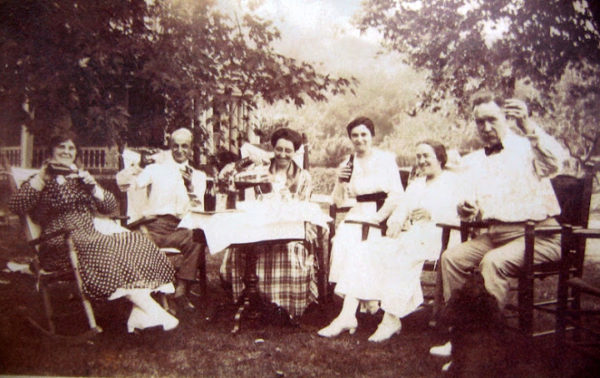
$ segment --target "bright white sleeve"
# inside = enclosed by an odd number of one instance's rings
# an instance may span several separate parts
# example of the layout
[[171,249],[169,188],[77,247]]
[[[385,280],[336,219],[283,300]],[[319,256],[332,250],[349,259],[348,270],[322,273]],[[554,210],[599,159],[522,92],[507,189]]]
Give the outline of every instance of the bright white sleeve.
[[146,187],[152,183],[155,172],[158,166],[154,165],[149,165],[136,177],[134,183],[135,181],[136,188],[142,188]]
[[404,190],[401,181],[400,176],[399,169],[396,163],[395,154],[389,153],[386,157],[386,169],[385,171],[388,178],[387,186],[389,190],[388,194],[394,195],[397,193],[402,193]]

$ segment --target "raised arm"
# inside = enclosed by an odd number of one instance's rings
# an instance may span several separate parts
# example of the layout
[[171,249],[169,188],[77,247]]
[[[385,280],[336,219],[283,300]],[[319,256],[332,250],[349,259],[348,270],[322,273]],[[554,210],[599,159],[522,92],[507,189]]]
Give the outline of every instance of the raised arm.
[[347,199],[346,186],[347,188],[348,182],[344,180],[349,180],[352,170],[346,166],[350,158],[350,156],[340,164],[336,170],[336,176],[333,190],[332,195],[333,202],[338,206],[342,206]]
[[566,150],[551,136],[545,132],[542,128],[536,125],[532,134],[526,135],[531,144],[534,155],[533,163],[535,172],[538,177],[550,177],[560,173],[564,164],[568,157]]
[[525,135],[528,139],[532,147],[533,155],[533,167],[537,176],[541,178],[556,175],[562,170],[564,162],[568,157],[566,150],[551,136],[544,131],[539,125],[529,117],[527,105],[523,101],[516,99],[507,99],[504,106],[504,111],[507,117],[514,118],[518,127]]
[[39,202],[41,196],[41,192],[45,186],[43,181],[38,174],[32,176],[24,182],[22,184],[15,194],[10,199],[8,205],[9,209],[14,213],[20,215],[24,215],[36,207]]
[[[116,176],[116,181],[118,186],[121,191],[126,191],[133,185],[134,187],[138,186],[136,182],[138,178],[143,170],[138,165],[133,165],[118,172]],[[148,184],[144,185],[147,186]]]

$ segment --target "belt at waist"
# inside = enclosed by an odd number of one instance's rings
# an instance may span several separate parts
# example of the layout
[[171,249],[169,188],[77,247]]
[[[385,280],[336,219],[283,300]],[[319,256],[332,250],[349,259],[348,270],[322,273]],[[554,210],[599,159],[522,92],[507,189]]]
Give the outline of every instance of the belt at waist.
[[[490,225],[496,225],[517,226],[525,226],[525,224],[530,221],[511,222],[507,222],[495,219],[488,219],[483,221],[486,223]],[[554,216],[552,216],[542,220],[532,221],[537,225],[549,225],[558,224]]]
[[356,201],[359,202],[375,202],[376,204],[377,210],[379,210],[385,201],[387,197],[387,193],[383,192],[374,192],[376,193],[371,193],[367,194],[359,195],[356,196]]

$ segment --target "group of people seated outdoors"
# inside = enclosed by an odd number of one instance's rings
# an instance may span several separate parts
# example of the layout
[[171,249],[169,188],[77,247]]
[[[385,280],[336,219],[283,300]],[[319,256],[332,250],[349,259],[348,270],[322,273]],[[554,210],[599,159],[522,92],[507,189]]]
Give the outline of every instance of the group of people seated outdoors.
[[[452,235],[448,249],[440,256],[444,298],[448,301],[454,290],[462,287],[473,268],[479,269],[484,277],[486,290],[496,298],[501,309],[506,301],[509,279],[517,275],[523,263],[525,221],[533,221],[540,225],[553,225],[560,210],[549,179],[559,173],[568,155],[562,146],[531,119],[527,106],[522,100],[497,98],[491,92],[479,92],[472,100],[472,110],[479,137],[484,147],[463,157],[448,170],[448,153],[441,141],[423,140],[415,145],[415,177],[403,188],[394,154],[374,147],[375,126],[369,118],[359,116],[345,127],[354,151],[338,166],[332,200],[339,206],[354,198],[355,203],[339,224],[332,242],[329,282],[335,284],[335,293],[343,298],[341,312],[317,334],[330,339],[346,331],[353,334],[357,326],[357,308],[373,313],[381,308],[385,314],[369,341],[383,342],[401,331],[401,319],[416,310],[424,302],[420,279],[424,261],[439,259],[441,246],[441,229],[435,224],[477,220],[487,221],[490,228],[461,245],[459,235]],[[149,233],[124,232],[107,235],[95,229],[93,219],[97,213],[110,213],[116,209],[115,196],[99,185],[91,174],[75,167],[78,150],[76,135],[64,133],[51,139],[49,145],[50,157],[37,173],[24,182],[10,201],[9,207],[17,214],[28,214],[42,227],[42,236],[66,226],[72,230],[72,238],[78,252],[84,292],[93,298],[115,299],[123,296],[134,304],[127,325],[129,331],[160,326],[166,331],[178,326],[178,311],[194,311],[189,295],[205,245],[188,229],[177,227],[184,214],[202,202],[207,180],[206,174],[190,165],[194,135],[188,129],[178,129],[169,136],[170,152],[162,161],[143,167],[129,166],[117,174],[117,182],[123,190],[147,190],[148,196],[144,215],[154,216],[147,226]],[[284,308],[293,317],[300,317],[309,304],[317,300],[315,256],[300,242],[282,242],[257,251],[258,288],[264,299]],[[272,134],[273,157],[264,168],[273,191],[284,197],[304,201],[310,200],[312,189],[310,174],[291,159],[302,143],[301,135],[284,127]],[[243,290],[244,256],[231,247],[224,252],[221,277],[231,289],[232,299],[237,299]],[[63,238],[55,237],[46,241],[39,258],[43,269],[54,270],[69,266],[69,261]],[[561,257],[558,236],[541,236],[535,244],[534,262],[555,261]],[[175,311],[171,314],[153,299],[152,292],[166,292]],[[182,258],[173,264],[158,247],[175,247],[182,251]],[[53,174],[55,164],[73,168],[70,173]],[[360,221],[383,226],[371,228],[365,239]],[[432,353],[448,353],[451,344],[432,348]],[[306,238],[310,243],[315,240],[315,228],[307,227]]]

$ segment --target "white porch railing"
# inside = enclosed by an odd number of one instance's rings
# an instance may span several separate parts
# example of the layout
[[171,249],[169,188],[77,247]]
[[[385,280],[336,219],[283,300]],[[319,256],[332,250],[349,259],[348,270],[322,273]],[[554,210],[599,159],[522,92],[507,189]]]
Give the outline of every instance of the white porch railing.
[[21,165],[21,147],[0,147],[0,167],[17,166]]
[[[118,151],[116,147],[81,147],[80,152],[79,161],[83,168],[87,170],[92,170],[97,173],[114,172],[118,170],[119,166],[119,162]],[[21,147],[0,147],[0,166],[8,167],[11,166],[21,166]],[[42,163],[47,157],[47,152],[45,148],[34,148],[32,163],[32,167],[40,167]]]

